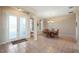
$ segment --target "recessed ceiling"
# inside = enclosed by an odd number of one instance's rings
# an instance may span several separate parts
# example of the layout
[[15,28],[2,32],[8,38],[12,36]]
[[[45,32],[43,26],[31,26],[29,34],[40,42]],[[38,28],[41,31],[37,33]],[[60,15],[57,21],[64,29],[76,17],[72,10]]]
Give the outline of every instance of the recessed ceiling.
[[23,6],[25,7],[21,6],[21,7],[19,5],[19,8],[25,9],[23,10],[28,11],[35,13],[37,16],[45,18],[47,17],[51,17],[52,15],[52,17],[65,15],[70,14],[67,12],[70,12],[74,9],[69,7],[70,6]]

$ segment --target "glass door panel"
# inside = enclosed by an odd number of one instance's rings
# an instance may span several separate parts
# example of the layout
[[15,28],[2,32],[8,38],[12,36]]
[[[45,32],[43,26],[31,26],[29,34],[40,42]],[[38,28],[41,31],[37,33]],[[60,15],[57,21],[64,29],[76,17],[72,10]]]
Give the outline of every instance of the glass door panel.
[[25,17],[20,17],[20,25],[19,29],[20,27],[19,32],[19,38],[21,39],[26,38],[26,21]]
[[15,39],[17,36],[17,17],[15,16],[9,16],[9,39]]

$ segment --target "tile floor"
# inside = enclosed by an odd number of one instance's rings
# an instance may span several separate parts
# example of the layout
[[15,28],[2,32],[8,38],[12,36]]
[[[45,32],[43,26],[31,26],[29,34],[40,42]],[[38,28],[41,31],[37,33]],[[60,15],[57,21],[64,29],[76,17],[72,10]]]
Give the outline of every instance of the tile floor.
[[16,44],[13,45],[12,43],[8,43],[1,45],[0,46],[0,53],[72,53],[79,52],[77,49],[77,45],[75,41],[73,41],[73,39],[68,37],[58,38],[49,38],[42,36],[38,36],[38,40],[30,39],[28,39],[28,41],[23,42]]

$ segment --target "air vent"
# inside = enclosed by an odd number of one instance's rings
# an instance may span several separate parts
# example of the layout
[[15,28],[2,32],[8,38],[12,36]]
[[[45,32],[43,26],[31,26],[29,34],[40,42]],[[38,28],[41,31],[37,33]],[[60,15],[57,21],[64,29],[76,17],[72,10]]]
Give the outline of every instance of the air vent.
[[74,13],[72,12],[74,11],[71,11],[67,13],[71,14]]
[[69,9],[72,9],[73,7],[74,6],[70,6]]

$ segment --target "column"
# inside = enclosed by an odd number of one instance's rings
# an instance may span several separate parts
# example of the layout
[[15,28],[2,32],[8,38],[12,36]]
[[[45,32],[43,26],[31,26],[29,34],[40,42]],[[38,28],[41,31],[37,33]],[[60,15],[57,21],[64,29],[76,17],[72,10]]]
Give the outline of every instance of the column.
[[34,40],[37,40],[37,22],[38,18],[36,17],[34,17]]

